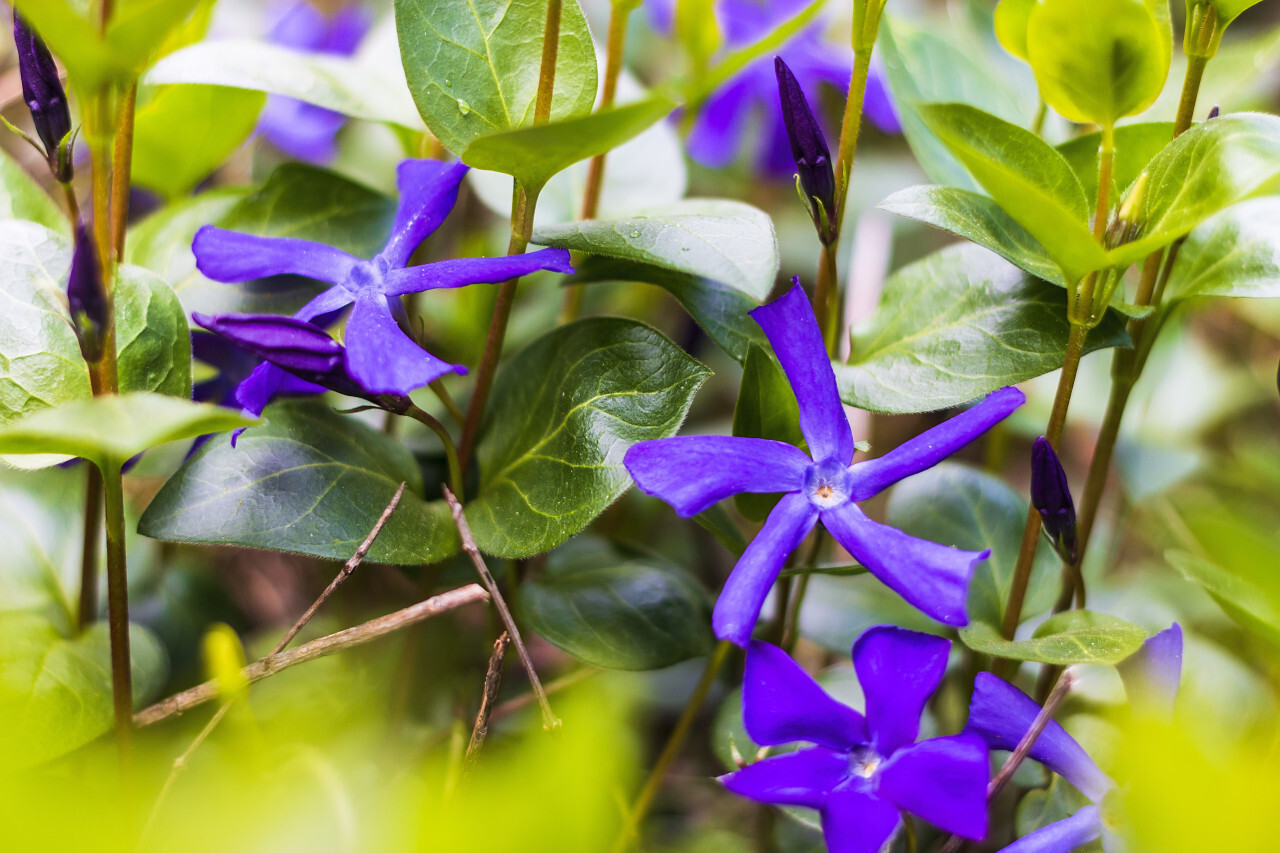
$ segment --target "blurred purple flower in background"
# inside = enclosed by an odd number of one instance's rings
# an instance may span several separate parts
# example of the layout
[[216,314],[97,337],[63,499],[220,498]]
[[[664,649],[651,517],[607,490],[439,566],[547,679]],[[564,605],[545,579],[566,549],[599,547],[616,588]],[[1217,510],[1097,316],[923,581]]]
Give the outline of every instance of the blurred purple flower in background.
[[628,449],[624,463],[640,489],[669,503],[681,517],[694,516],[725,497],[740,493],[785,493],[740,558],[717,600],[712,621],[717,636],[743,646],[749,641],[762,605],[785,560],[820,520],[838,543],[873,574],[926,614],[949,625],[967,625],[966,596],[975,565],[990,553],[965,551],[920,539],[869,519],[857,505],[902,479],[934,466],[996,424],[1024,402],[1023,393],[1011,387],[994,392],[967,411],[905,443],[882,457],[853,464],[854,441],[812,307],[797,280],[785,296],[749,312],[768,337],[795,393],[808,453],[784,442],[733,436],[685,436],[641,442]]
[[754,640],[747,650],[742,697],[744,727],[755,742],[768,747],[802,740],[816,745],[769,757],[719,778],[730,791],[760,802],[819,809],[827,848],[835,853],[877,853],[902,826],[901,812],[911,812],[951,833],[975,840],[985,838],[987,827],[986,792],[989,776],[988,752],[981,738],[971,733],[916,742],[921,714],[945,674],[950,640],[891,626],[869,628],[852,647],[854,667],[865,698],[865,716],[833,699],[780,648]]
[[[214,281],[240,282],[284,274],[299,275],[333,284],[293,315],[299,320],[324,325],[335,313],[352,305],[345,332],[346,354],[344,361],[355,381],[370,394],[407,394],[450,372],[466,373],[465,367],[447,363],[422,349],[398,326],[404,312],[399,296],[432,289],[460,287],[480,283],[496,283],[541,270],[572,273],[567,250],[546,249],[521,255],[447,260],[407,268],[412,253],[440,225],[456,203],[459,184],[469,168],[464,165],[431,160],[406,160],[396,168],[400,201],[392,231],[385,248],[370,260],[359,259],[331,246],[297,238],[266,237],[205,226],[194,235],[193,248],[199,270]],[[269,362],[258,367],[237,389],[236,398],[250,413],[258,416],[284,380],[281,368]]]
[[[274,43],[299,50],[343,56],[352,55],[372,23],[368,11],[359,5],[347,5],[329,18],[305,0],[297,0],[276,6],[274,20],[267,34],[267,39]],[[283,152],[298,159],[314,163],[326,163],[336,155],[336,134],[347,119],[343,114],[280,95],[270,95],[259,118],[259,129],[268,140]]]
[[[753,152],[763,172],[780,177],[789,177],[795,170],[778,100],[773,56],[781,57],[793,72],[801,87],[815,98],[822,83],[834,86],[843,100],[852,76],[853,55],[851,45],[823,39],[823,23],[808,28],[777,50],[753,62],[709,96],[702,105],[688,137],[688,152],[695,161],[713,169],[730,165],[746,139],[759,140]],[[808,0],[717,0],[716,17],[724,36],[724,50],[734,50],[756,43],[808,6]],[[873,64],[868,80],[864,104],[864,117],[884,133],[898,134],[902,129],[878,64]],[[647,0],[646,5],[655,29],[671,33],[675,0]]]
[[[1001,853],[1067,853],[1108,833],[1098,806],[1117,787],[1061,725],[1051,719],[1027,755],[1070,783],[1092,803],[1066,819],[1044,826],[1002,849]],[[1041,707],[1022,691],[997,676],[984,672],[977,674],[966,731],[979,735],[992,750],[1013,751],[1032,725]],[[1141,648],[1118,667],[1130,699],[1171,709],[1180,682],[1183,640],[1180,626],[1176,623],[1148,639]],[[1108,843],[1107,850],[1117,849]]]

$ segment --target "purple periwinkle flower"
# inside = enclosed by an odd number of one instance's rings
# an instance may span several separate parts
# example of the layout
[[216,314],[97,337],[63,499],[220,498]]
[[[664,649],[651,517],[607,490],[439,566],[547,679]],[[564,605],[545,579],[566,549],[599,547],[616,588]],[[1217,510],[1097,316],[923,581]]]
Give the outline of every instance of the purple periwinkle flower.
[[1076,513],[1067,476],[1053,448],[1044,436],[1035,439],[1032,455],[1031,490],[1031,503],[1041,517],[1043,529],[1061,559],[1073,565],[1078,555]]
[[[1066,780],[1091,802],[1070,817],[1036,830],[1003,849],[1000,853],[1066,853],[1110,833],[1101,817],[1100,806],[1117,785],[1061,726],[1051,719],[1027,755]],[[1013,751],[1031,727],[1041,708],[1030,697],[1009,683],[989,673],[980,673],[976,679],[966,731],[980,736],[991,750]],[[1182,631],[1176,623],[1148,639],[1141,649],[1121,664],[1120,672],[1131,700],[1165,702],[1171,707],[1181,677]]]
[[833,853],[877,853],[901,827],[901,812],[913,813],[945,830],[971,839],[984,839],[987,827],[986,790],[989,777],[987,750],[981,738],[971,733],[916,742],[924,706],[943,678],[951,643],[947,639],[890,626],[869,628],[853,646],[853,664],[865,697],[865,716],[833,699],[779,647],[753,640],[747,648],[742,698],[744,726],[754,742],[769,747],[803,740],[815,745],[767,758],[719,778],[733,792],[763,803],[803,806],[820,810],[827,847]]
[[[429,160],[407,160],[398,165],[397,180],[401,198],[392,232],[386,246],[370,260],[362,260],[330,246],[296,238],[265,237],[206,226],[198,231],[192,244],[199,270],[215,281],[238,282],[284,274],[301,275],[333,284],[295,314],[298,320],[318,322],[350,305],[352,309],[345,328],[346,364],[352,378],[369,393],[405,395],[450,372],[466,373],[465,367],[446,363],[423,349],[401,330],[396,317],[404,312],[399,300],[403,294],[482,283],[496,283],[541,270],[572,273],[567,250],[547,249],[520,255],[449,260],[405,267],[416,247],[441,224],[454,205],[466,165]],[[268,363],[261,366],[240,386],[237,395],[244,407],[255,415],[261,412],[283,378],[279,368]]]
[[67,96],[51,53],[40,38],[15,10],[13,17],[14,33],[23,97],[30,111],[36,132],[43,144],[50,169],[59,182],[65,183],[72,178],[72,160],[60,146],[71,130],[71,120]]
[[83,355],[88,362],[93,363],[101,359],[103,352],[103,333],[110,321],[110,304],[104,285],[98,253],[93,239],[84,225],[80,223],[76,228],[72,260],[67,290],[70,317]]
[[821,128],[796,78],[781,57],[775,57],[775,69],[784,124],[797,170],[798,183],[821,242],[831,244],[837,236],[836,183],[829,150]]
[[[347,119],[343,114],[281,95],[270,95],[260,115],[259,129],[278,149],[295,158],[314,163],[327,163],[336,155],[336,134]],[[278,17],[266,35],[268,40],[286,47],[323,54],[346,56],[353,54],[370,26],[370,19],[366,10],[359,6],[345,6],[329,18],[305,0],[296,0],[283,6]]]
[[917,538],[869,519],[857,505],[903,479],[934,466],[997,423],[1024,402],[1023,393],[1011,387],[996,391],[972,408],[878,458],[853,464],[854,440],[838,394],[836,380],[813,311],[798,282],[783,297],[750,312],[771,343],[795,393],[800,411],[800,425],[809,453],[780,441],[732,436],[679,437],[640,442],[627,451],[625,465],[641,489],[670,503],[680,516],[693,516],[725,497],[740,493],[785,493],[735,567],[714,607],[713,624],[717,636],[743,646],[749,641],[763,603],[786,558],[819,521],[869,571],[921,611],[948,625],[966,625],[966,593],[975,564],[990,553],[965,551]]

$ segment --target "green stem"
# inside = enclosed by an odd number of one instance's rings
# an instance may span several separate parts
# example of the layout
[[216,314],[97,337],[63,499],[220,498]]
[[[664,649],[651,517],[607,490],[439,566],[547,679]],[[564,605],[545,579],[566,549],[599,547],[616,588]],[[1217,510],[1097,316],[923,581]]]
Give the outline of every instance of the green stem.
[[1193,122],[1198,95],[1204,72],[1208,62],[1207,57],[1189,56],[1178,108],[1175,120],[1174,134],[1175,138],[1190,127]]
[[122,761],[127,768],[132,746],[132,689],[125,540],[125,526],[123,488],[121,466],[119,460],[109,460],[102,472],[104,488],[106,527],[106,555],[108,590],[108,618],[116,737]]
[[829,354],[834,357],[838,352],[841,308],[841,299],[839,286],[836,253],[838,249],[839,234],[832,243],[822,245],[813,302],[816,318]]
[[82,632],[97,619],[98,601],[98,548],[101,536],[103,487],[102,476],[96,465],[86,464],[86,488],[82,551],[81,576],[78,616],[78,627]]
[[1042,136],[1045,122],[1047,117],[1048,109],[1048,103],[1041,97],[1031,130],[1036,136]]
[[465,415],[454,400],[445,387],[442,379],[437,379],[428,386],[444,406],[450,415],[458,425],[462,425],[465,420]]
[[463,469],[461,465],[458,452],[451,436],[448,431],[440,421],[411,402],[404,414],[415,419],[429,428],[440,438],[446,454],[450,476],[450,485],[451,489],[460,501],[465,501],[463,490]]
[[640,827],[661,785],[667,770],[684,743],[702,705],[716,679],[717,675],[734,647],[729,641],[721,641],[710,656],[699,681],[684,708],[679,719],[625,820],[624,825],[613,847],[613,853],[621,853],[631,847],[635,841]]
[[836,188],[836,206],[834,226],[838,234],[843,217],[851,172],[855,161],[857,144],[862,118],[866,86],[873,52],[869,49],[855,51],[855,59],[843,118],[835,168]]
[[550,118],[558,52],[562,6],[562,0],[548,0],[540,67],[539,82],[535,103],[534,124],[546,123]]
[[111,246],[115,262],[120,263],[123,257],[129,207],[129,194],[137,93],[136,80],[125,92],[120,108],[113,148],[112,179],[110,205],[110,222]]

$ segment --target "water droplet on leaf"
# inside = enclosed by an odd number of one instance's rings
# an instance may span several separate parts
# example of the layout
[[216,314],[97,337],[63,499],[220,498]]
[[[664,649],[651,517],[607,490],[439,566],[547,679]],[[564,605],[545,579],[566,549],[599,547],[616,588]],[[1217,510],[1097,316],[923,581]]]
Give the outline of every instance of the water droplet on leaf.
[[460,111],[464,115],[468,115],[471,110],[470,106],[465,100],[461,99],[457,99],[456,103]]

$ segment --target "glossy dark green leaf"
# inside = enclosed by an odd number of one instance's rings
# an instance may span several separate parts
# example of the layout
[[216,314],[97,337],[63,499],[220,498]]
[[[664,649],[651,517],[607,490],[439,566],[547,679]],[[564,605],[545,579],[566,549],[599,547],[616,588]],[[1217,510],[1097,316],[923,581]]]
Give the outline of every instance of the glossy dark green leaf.
[[[1116,199],[1132,184],[1146,167],[1173,140],[1173,122],[1143,122],[1119,126],[1115,130],[1115,151],[1113,165],[1113,190],[1111,198]],[[1101,142],[1101,132],[1082,135],[1058,146],[1057,150],[1064,156],[1079,179],[1092,211],[1096,206],[1098,187],[1099,149]]]
[[774,284],[780,262],[773,224],[767,213],[745,203],[721,199],[690,199],[668,206],[639,212],[625,219],[584,221],[538,228],[533,235],[534,243],[650,265],[715,281],[739,291],[760,302],[766,300]]
[[676,104],[664,98],[657,97],[623,106],[534,126],[518,128],[478,137],[472,140],[461,154],[462,161],[475,168],[512,175],[525,187],[540,190],[551,177],[575,163],[607,152],[630,140],[669,114]]
[[[799,447],[805,443],[799,428],[799,410],[794,393],[786,376],[770,351],[760,346],[752,346],[745,362],[733,419],[732,435],[781,441]],[[780,498],[781,494],[767,495],[743,493],[735,496],[735,505],[744,516],[755,521],[763,521]]]
[[934,104],[920,106],[921,118],[1008,215],[1038,241],[1061,268],[1066,279],[1072,283],[1105,264],[1105,254],[1090,232],[1088,203],[1076,174],[1062,155],[1034,134],[966,104]]
[[1165,301],[1214,296],[1255,298],[1280,297],[1280,199],[1271,196],[1242,203],[1209,219],[1190,233],[1182,245],[1165,294]]
[[6,152],[0,151],[0,220],[25,220],[35,222],[61,234],[69,234],[69,223],[61,208],[54,202],[47,191],[16,161]]
[[[472,0],[466,3],[442,3],[435,0],[395,0],[395,12],[401,55],[410,89],[420,114],[434,135],[451,151],[461,154],[476,137],[533,124],[548,0]],[[562,0],[561,15],[551,118],[556,120],[590,113],[597,94],[596,55],[588,25],[576,0]]]
[[329,559],[347,560],[367,535],[402,481],[408,485],[399,505],[368,555],[373,561],[405,565],[433,563],[454,554],[459,546],[456,530],[444,500],[423,501],[421,472],[405,446],[318,401],[290,401],[273,404],[264,413],[265,424],[243,432],[234,448],[224,434],[209,441],[174,474],[149,505],[140,522],[140,533],[158,539],[205,544],[231,544],[308,554]]
[[1058,113],[1073,121],[1113,126],[1118,119],[1141,112],[1159,96],[1168,74],[1173,47],[1167,0],[1040,0],[1028,14],[1027,55],[1043,97]]
[[622,462],[626,450],[636,442],[674,435],[687,413],[694,394],[710,372],[653,329],[634,321],[615,318],[592,318],[555,329],[512,358],[497,374],[477,449],[480,477],[480,490],[467,506],[467,516],[481,549],[498,557],[527,557],[547,551],[579,532],[631,484]]
[[[1028,501],[995,476],[955,463],[945,463],[896,484],[891,494],[888,511],[888,523],[914,536],[966,550],[979,551],[990,549],[990,557],[978,565],[969,588],[968,614],[971,621],[1002,625],[1028,509]],[[1047,542],[1042,539],[1035,556],[1023,610],[1025,619],[1048,609],[1055,601],[1060,575],[1059,562]]]
[[[0,618],[0,754],[4,755],[5,767],[11,771],[46,762],[80,747],[111,730],[114,721],[109,638],[106,624],[99,622],[75,638],[68,638],[43,618],[33,615],[6,615]],[[130,625],[130,645],[135,706],[155,695],[164,682],[167,666],[165,649],[151,632],[137,625]]]
[[[848,404],[872,411],[895,413],[938,410],[971,401],[995,389],[1062,368],[1069,328],[1066,318],[1066,295],[1063,289],[1030,277],[991,253],[974,245],[958,245],[943,250],[894,273],[886,282],[877,313],[853,331],[850,362],[834,365],[842,399]],[[1128,344],[1122,318],[1110,311],[1086,341],[1089,350]]]
[[39,410],[0,428],[0,454],[58,454],[81,457],[100,463],[111,461],[119,464],[151,447],[207,433],[233,429],[253,423],[229,409],[150,392],[133,392],[116,396],[90,397]]
[[225,87],[281,95],[304,101],[351,117],[421,129],[422,124],[402,76],[360,58],[317,53],[248,39],[216,39],[191,45],[162,58],[145,75],[144,82],[151,85],[190,84]]
[[1141,628],[1117,617],[1085,610],[1071,610],[1050,617],[1034,633],[1031,639],[1019,641],[1004,640],[997,628],[985,622],[975,622],[960,631],[961,640],[973,651],[1001,658],[1059,665],[1095,663],[1115,664],[1137,651],[1147,637],[1147,632]]
[[738,362],[744,361],[752,344],[764,345],[766,341],[760,327],[748,314],[761,303],[742,292],[712,280],[647,264],[600,256],[587,255],[576,266],[575,283],[634,281],[655,284],[671,294],[715,343]]
[[710,601],[694,579],[679,568],[656,559],[624,554],[602,541],[583,536],[549,554],[542,574],[519,587],[518,611],[521,621],[565,652],[589,664],[611,669],[634,670],[659,669],[709,652],[715,643],[710,628]]

